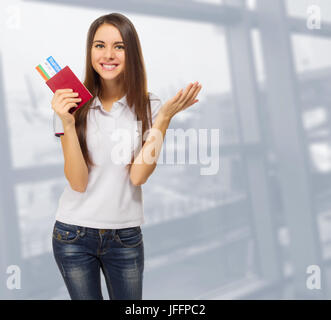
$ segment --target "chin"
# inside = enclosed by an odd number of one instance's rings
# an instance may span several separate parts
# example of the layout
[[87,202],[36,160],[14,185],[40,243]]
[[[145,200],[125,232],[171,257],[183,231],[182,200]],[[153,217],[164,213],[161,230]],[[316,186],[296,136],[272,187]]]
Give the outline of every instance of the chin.
[[121,75],[124,72],[121,70],[116,70],[116,72],[109,72],[102,70],[98,71],[99,75],[106,79],[113,79]]

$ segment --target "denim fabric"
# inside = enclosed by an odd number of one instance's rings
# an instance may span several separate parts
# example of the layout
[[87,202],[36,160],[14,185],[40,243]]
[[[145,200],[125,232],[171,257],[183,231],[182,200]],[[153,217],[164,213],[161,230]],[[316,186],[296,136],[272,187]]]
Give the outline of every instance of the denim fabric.
[[142,290],[144,263],[144,252],[143,237],[140,226],[121,229],[98,229],[79,226],[64,223],[56,220],[53,230],[53,237],[52,241],[54,257],[63,278],[68,291],[72,300],[103,300],[101,288],[101,277],[100,268],[104,274],[110,299],[125,300],[129,300],[133,299],[138,300],[142,300]]

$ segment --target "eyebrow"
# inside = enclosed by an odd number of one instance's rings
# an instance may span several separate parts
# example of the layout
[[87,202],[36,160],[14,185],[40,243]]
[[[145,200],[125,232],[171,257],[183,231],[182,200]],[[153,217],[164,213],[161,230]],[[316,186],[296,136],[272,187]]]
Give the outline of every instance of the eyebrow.
[[[116,41],[112,44],[125,43],[122,41]],[[96,42],[106,43],[105,42],[100,40],[96,40],[94,41],[93,42],[93,43]]]

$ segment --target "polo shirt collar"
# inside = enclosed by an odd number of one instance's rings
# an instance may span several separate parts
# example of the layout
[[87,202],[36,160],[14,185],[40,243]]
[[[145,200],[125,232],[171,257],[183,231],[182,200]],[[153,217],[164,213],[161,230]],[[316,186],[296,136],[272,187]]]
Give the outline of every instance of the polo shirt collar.
[[110,111],[111,112],[106,111],[103,106],[98,96],[95,97],[91,107],[98,109],[102,112],[107,115],[115,115],[126,106],[127,106],[127,95],[125,94],[121,99],[115,102],[114,103]]

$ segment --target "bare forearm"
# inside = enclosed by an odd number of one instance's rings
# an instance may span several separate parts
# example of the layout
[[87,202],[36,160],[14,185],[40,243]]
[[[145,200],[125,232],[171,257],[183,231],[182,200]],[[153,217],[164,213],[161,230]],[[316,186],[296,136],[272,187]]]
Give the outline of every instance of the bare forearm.
[[75,127],[73,125],[68,127],[64,127],[64,135],[61,136],[61,142],[63,151],[64,159],[64,171],[65,175],[71,186],[73,190],[80,192],[84,192],[86,188],[88,180],[88,169],[83,156],[79,142]]
[[[181,90],[172,98],[167,101],[161,108],[145,143],[130,168],[130,178],[133,184],[138,185],[143,184],[148,178],[156,167],[157,162],[163,143],[165,134],[171,120],[174,115],[183,110],[184,110],[198,101],[196,97],[201,89],[201,85],[198,85],[198,82],[193,83],[195,84],[190,83],[185,90]],[[145,162],[145,154],[148,160],[148,158],[154,158],[152,162],[149,161]],[[153,132],[155,129],[155,135]],[[149,154],[153,155],[150,157]]]
[[159,113],[149,133],[145,143],[131,166],[130,173],[130,178],[133,184],[138,185],[145,183],[148,178],[152,173],[156,167],[158,158],[162,147],[165,135],[171,119]]

